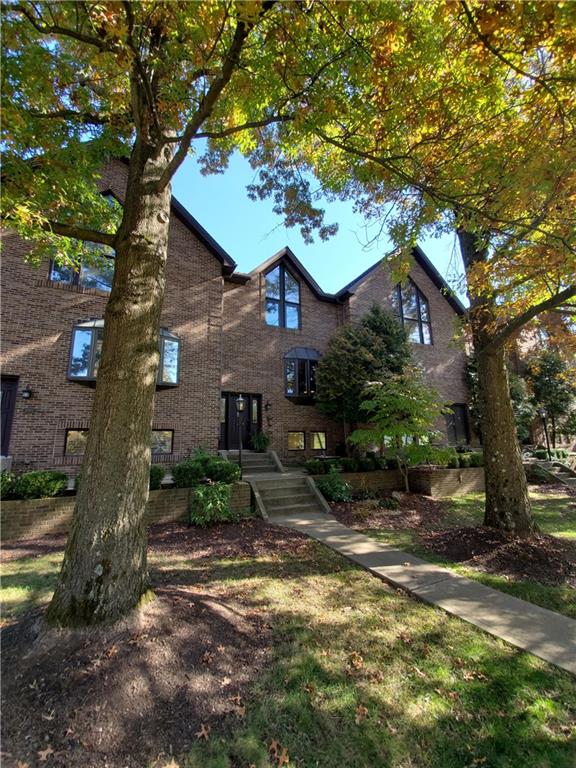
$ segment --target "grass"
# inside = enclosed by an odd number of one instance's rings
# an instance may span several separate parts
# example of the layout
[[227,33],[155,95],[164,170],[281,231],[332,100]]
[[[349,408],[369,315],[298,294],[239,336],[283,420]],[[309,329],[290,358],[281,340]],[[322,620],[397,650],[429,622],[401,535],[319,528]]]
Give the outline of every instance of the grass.
[[[462,575],[488,586],[576,619],[576,590],[568,586],[545,585],[532,579],[518,580],[494,574],[489,574],[458,564],[434,554],[420,545],[417,531],[410,529],[400,530],[368,529],[363,532],[382,542],[423,557],[427,560],[452,569]],[[561,491],[544,493],[532,486],[531,495],[533,513],[542,533],[576,541],[576,499],[564,495]],[[474,493],[444,500],[445,514],[443,522],[446,528],[478,525],[482,523],[483,517],[484,494]]]
[[[573,677],[442,612],[394,591],[319,544],[310,542],[299,557],[276,551],[260,557],[222,560],[190,560],[185,553],[149,557],[153,580],[174,584],[199,581],[206,592],[226,595],[227,600],[247,610],[262,612],[271,626],[270,656],[262,673],[244,697],[245,711],[242,720],[232,715],[214,724],[208,742],[198,741],[187,758],[177,760],[181,768],[266,768],[280,764],[269,747],[278,743],[277,754],[289,757],[289,766],[301,768],[332,768],[337,765],[367,768],[573,768],[576,757],[576,688]],[[5,588],[13,616],[46,600],[57,571],[59,556],[51,555],[8,563],[11,578]]]

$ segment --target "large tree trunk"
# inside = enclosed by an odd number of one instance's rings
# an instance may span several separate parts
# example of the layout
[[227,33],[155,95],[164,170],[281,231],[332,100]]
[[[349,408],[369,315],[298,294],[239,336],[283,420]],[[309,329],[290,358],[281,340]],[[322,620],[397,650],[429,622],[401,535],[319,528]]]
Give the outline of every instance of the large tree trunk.
[[[507,351],[503,345],[491,350],[490,343],[497,324],[490,293],[483,294],[480,289],[474,292],[469,289],[470,307],[470,319],[477,358],[482,438],[484,457],[486,495],[484,524],[522,536],[530,535],[537,529],[532,516],[526,480],[517,435],[506,364]],[[488,260],[488,252],[478,233],[460,230],[458,234],[463,261],[467,273]]]
[[478,367],[485,471],[486,499],[484,524],[522,536],[531,535],[535,530],[519,443],[517,438],[514,414],[509,389],[505,348],[500,348],[492,353],[479,352],[478,357]]
[[122,225],[117,236],[114,282],[105,313],[104,338],[88,438],[72,526],[57,587],[47,613],[49,623],[67,626],[83,626],[116,620],[137,605],[147,588],[147,574],[145,510],[148,497],[151,429],[159,355],[158,346],[159,322],[164,292],[164,276],[167,253],[170,206],[170,187],[155,193],[149,184],[158,178],[169,159],[168,153],[157,152],[138,141],[131,157]]

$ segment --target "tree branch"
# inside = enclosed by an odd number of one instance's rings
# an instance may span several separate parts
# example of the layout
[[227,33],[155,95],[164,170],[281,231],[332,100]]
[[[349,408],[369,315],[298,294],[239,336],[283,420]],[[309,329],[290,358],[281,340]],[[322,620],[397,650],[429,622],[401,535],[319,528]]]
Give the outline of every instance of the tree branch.
[[[88,112],[80,112],[73,110],[57,110],[51,112],[27,111],[28,115],[33,118],[48,119],[67,119],[71,118],[78,119],[81,123],[86,124],[103,125],[111,122],[111,116],[103,116]],[[128,112],[123,115],[118,117],[129,117]]]
[[[268,126],[272,124],[289,122],[294,119],[294,115],[277,115],[272,117],[259,120],[249,121],[243,124],[229,127],[220,131],[214,131],[198,132],[193,136],[193,140],[209,138],[218,139],[226,137],[245,130]],[[182,137],[164,137],[165,142],[172,142],[179,141]]]
[[116,236],[98,231],[73,225],[66,224],[49,220],[41,225],[44,231],[51,232],[61,236],[67,237],[83,241],[97,243],[115,248]]
[[111,51],[115,48],[102,39],[81,33],[81,32],[54,24],[47,24],[41,17],[35,18],[25,6],[18,4],[7,8],[23,14],[32,25],[40,34],[49,34],[65,36],[96,47],[102,51]]
[[[155,188],[157,192],[161,192],[166,186],[187,155],[192,140],[202,124],[209,118],[220,95],[230,80],[238,63],[243,46],[254,24],[248,24],[238,19],[233,39],[224,61],[220,75],[213,81],[202,100],[196,113],[186,126],[179,147],[156,183]],[[264,4],[263,15],[273,3],[269,2]]]
[[489,353],[494,352],[499,348],[515,333],[536,316],[542,313],[563,305],[569,299],[576,295],[576,283],[569,286],[555,295],[531,307],[501,327],[492,337],[488,343],[484,345],[480,351],[483,353]]

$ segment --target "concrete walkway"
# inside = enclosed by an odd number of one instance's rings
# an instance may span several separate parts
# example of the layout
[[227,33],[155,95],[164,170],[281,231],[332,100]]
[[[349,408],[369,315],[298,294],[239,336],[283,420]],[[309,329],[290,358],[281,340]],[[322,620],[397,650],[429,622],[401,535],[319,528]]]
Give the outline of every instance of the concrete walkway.
[[433,604],[507,642],[576,675],[576,621],[569,618],[490,588],[409,554],[380,543],[339,523],[333,516],[319,513],[286,516],[272,516],[269,523],[292,528],[318,540],[392,585],[405,590],[424,601]]

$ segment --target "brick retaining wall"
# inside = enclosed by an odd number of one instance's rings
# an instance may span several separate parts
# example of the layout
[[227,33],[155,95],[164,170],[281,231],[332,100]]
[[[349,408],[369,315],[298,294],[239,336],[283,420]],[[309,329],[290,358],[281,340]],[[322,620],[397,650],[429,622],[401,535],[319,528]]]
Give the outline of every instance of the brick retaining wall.
[[473,492],[481,492],[485,491],[484,474],[484,468],[439,469],[412,469],[409,474],[410,485],[412,492],[419,493],[437,498],[462,495]]
[[[362,490],[388,491],[399,490],[403,490],[404,486],[402,475],[398,470],[378,470],[370,472],[340,473],[340,475],[355,491]],[[315,481],[320,480],[327,475],[317,475],[313,476]]]
[[[0,513],[1,541],[35,538],[46,534],[67,533],[70,526],[76,497],[72,496],[23,500],[6,500],[1,502]],[[147,519],[149,524],[172,522],[186,519],[190,489],[173,488],[150,492],[147,510]],[[243,512],[251,507],[251,488],[247,482],[239,482],[234,485],[231,501],[233,511]]]

